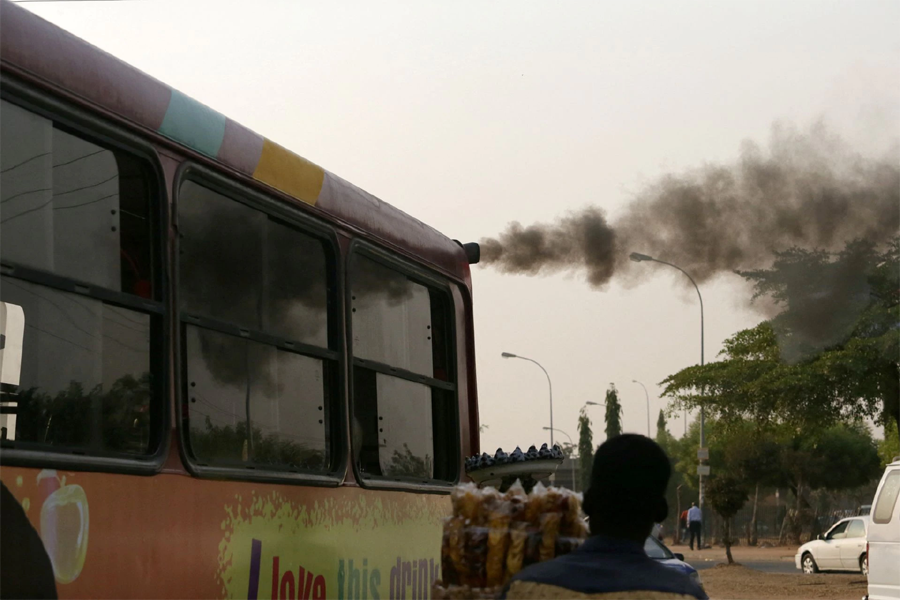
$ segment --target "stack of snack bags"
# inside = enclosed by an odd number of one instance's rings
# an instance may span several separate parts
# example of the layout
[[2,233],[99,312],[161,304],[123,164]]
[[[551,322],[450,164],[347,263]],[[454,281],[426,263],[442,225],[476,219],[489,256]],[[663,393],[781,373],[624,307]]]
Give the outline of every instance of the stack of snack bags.
[[458,486],[452,494],[453,516],[445,518],[442,545],[442,580],[435,584],[433,596],[436,600],[462,598],[496,598],[511,578],[525,566],[552,559],[576,549],[588,535],[581,507],[581,496],[565,489],[536,485],[529,495],[517,481],[504,495],[492,488],[480,489],[471,483]]

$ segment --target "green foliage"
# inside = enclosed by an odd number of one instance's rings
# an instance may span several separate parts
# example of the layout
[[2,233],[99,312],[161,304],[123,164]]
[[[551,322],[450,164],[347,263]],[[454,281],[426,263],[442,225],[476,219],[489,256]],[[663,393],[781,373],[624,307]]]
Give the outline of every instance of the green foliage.
[[[698,491],[698,479],[696,474],[697,458],[697,451],[699,447],[699,422],[695,421],[689,425],[688,432],[675,444],[670,444],[664,447],[673,463],[675,471],[681,475],[684,483],[690,490]],[[707,447],[712,440],[714,446],[714,438],[711,434],[715,426],[715,421],[707,420],[706,427]],[[711,451],[711,458],[718,458],[719,453]],[[716,462],[710,461],[711,466],[714,470],[718,466]]]
[[414,455],[406,443],[404,443],[404,453],[395,450],[390,464],[385,475],[399,477],[422,478],[431,478],[433,475],[433,462],[430,456],[426,455],[424,458]]
[[[691,485],[687,483],[688,478],[683,471],[687,468],[687,463],[682,467],[679,463],[681,452],[681,441],[673,436],[667,431],[658,432],[656,441],[662,448],[669,458],[672,469],[672,474],[666,492],[666,497],[670,510],[669,515],[673,535],[676,531],[676,523],[682,509],[692,500],[697,500],[696,494],[687,493]],[[696,479],[695,472],[692,477]],[[696,461],[691,464],[696,465]]]
[[615,384],[611,384],[606,393],[606,403],[605,418],[606,426],[605,430],[607,439],[610,439],[621,434],[622,430],[621,422],[622,416],[622,410]]
[[[860,422],[850,423],[839,423],[820,431],[798,430],[785,425],[762,428],[750,422],[726,422],[712,418],[706,420],[706,443],[710,453],[709,463],[713,475],[726,474],[740,479],[748,488],[755,485],[790,488],[797,494],[809,489],[846,490],[865,484],[880,474],[880,462],[875,443],[868,428]],[[695,421],[684,438],[665,449],[673,459],[675,471],[682,475],[686,484],[693,490],[697,490],[696,455],[699,445],[699,423]]]
[[861,422],[847,424],[839,424],[831,427],[818,435],[795,436],[792,445],[787,449],[784,459],[784,470],[800,475],[800,466],[804,471],[802,475],[811,488],[833,490],[849,489],[863,485],[881,474],[881,467],[876,445],[867,427]]
[[560,443],[556,443],[556,447],[557,445],[566,457],[572,457],[576,455],[577,445],[567,442],[562,442]]
[[711,477],[708,481],[706,489],[707,498],[714,511],[727,520],[734,517],[747,501],[748,497],[748,490],[743,481],[737,477],[727,474]]
[[145,373],[140,376],[126,375],[115,381],[107,392],[99,384],[87,392],[81,383],[72,380],[67,388],[52,396],[33,388],[21,391],[18,395],[18,415],[15,435],[16,441],[80,448],[92,447],[114,452],[141,454],[149,452],[150,434],[150,402],[152,394],[150,373]]
[[661,440],[665,440],[668,435],[667,426],[667,422],[666,417],[664,412],[661,408],[658,415],[657,424],[657,430],[656,439],[659,444]]
[[897,239],[880,253],[865,243],[853,242],[837,255],[794,249],[778,254],[772,269],[740,273],[756,285],[755,298],[766,297],[784,310],[772,320],[733,335],[726,341],[719,361],[702,366],[693,366],[665,379],[663,394],[675,399],[675,408],[705,407],[709,414],[730,422],[748,420],[764,425],[785,423],[806,430],[819,431],[839,422],[874,416],[883,424],[900,418],[900,245]]
[[585,406],[581,409],[578,419],[578,433],[579,437],[578,448],[578,452],[580,459],[580,471],[579,475],[582,490],[587,490],[590,486],[590,482],[594,451],[594,446],[592,436],[591,421],[589,417]]
[[889,423],[885,425],[884,438],[878,442],[878,452],[882,468],[886,466],[892,462],[894,458],[900,456],[900,435],[898,435],[898,427],[896,423]]
[[318,470],[324,468],[325,454],[321,451],[308,448],[306,445],[287,440],[277,434],[266,435],[258,428],[252,427],[252,440],[247,438],[248,424],[246,420],[239,421],[234,425],[215,426],[207,415],[202,427],[193,426],[190,430],[190,443],[192,452],[199,460],[223,463],[245,463],[284,467],[301,470]]
[[731,552],[731,546],[734,541],[732,537],[732,519],[748,500],[748,491],[743,480],[731,474],[720,474],[709,479],[706,488],[706,496],[714,511],[718,513],[724,520],[724,542],[728,564],[733,564],[734,562]]
[[657,422],[657,432],[655,440],[670,457],[674,461],[673,453],[677,453],[676,445],[678,444],[678,440],[667,430],[667,423],[664,411],[660,410]]

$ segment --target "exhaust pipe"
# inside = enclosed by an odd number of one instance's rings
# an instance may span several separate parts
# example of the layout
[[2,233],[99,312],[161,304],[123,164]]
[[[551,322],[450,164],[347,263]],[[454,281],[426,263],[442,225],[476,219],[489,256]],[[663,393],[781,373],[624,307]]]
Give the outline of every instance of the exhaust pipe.
[[480,261],[480,244],[473,242],[463,244],[457,240],[454,240],[464,251],[469,264],[478,264]]

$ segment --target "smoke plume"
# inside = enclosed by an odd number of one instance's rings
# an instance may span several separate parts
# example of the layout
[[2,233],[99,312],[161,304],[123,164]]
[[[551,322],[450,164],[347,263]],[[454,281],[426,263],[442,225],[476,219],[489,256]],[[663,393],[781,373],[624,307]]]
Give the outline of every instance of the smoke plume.
[[564,216],[555,222],[524,226],[514,221],[499,236],[481,240],[482,262],[504,273],[534,275],[566,271],[584,271],[591,286],[601,288],[615,278],[626,280],[648,275],[650,269],[634,270],[628,254],[635,251],[674,263],[688,271],[699,283],[724,272],[770,265],[774,253],[795,246],[832,250],[857,237],[880,243],[896,235],[900,226],[900,170],[896,151],[884,159],[866,159],[854,153],[820,124],[805,132],[775,125],[767,152],[751,141],[743,142],[739,158],[734,164],[708,165],[685,173],[666,175],[640,191],[618,219],[611,223],[602,208],[590,207]]

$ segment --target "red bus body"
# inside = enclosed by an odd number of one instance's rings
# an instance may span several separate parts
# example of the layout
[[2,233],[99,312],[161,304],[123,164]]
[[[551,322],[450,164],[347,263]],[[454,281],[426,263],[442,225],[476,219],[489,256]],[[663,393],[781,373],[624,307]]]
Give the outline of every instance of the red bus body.
[[[59,597],[123,598],[130,597],[378,598],[391,597],[429,598],[431,582],[439,576],[441,517],[449,510],[449,480],[444,486],[362,481],[352,459],[349,387],[342,386],[343,471],[329,480],[277,479],[205,476],[192,469],[184,447],[180,416],[185,409],[178,386],[176,352],[166,352],[166,426],[158,457],[140,469],[40,452],[22,453],[3,447],[2,481],[18,499],[56,562]],[[458,407],[458,446],[460,457],[479,453],[470,269],[461,245],[392,206],[226,118],[219,150],[213,156],[193,144],[191,131],[165,125],[173,101],[186,98],[166,85],[13,4],[2,0],[0,23],[0,58],[4,92],[54,105],[140,141],[160,176],[159,198],[164,214],[161,242],[165,247],[162,279],[169,290],[178,277],[172,250],[178,242],[172,206],[185,171],[198,168],[305,214],[334,233],[342,265],[348,259],[352,244],[362,241],[446,283],[451,291]],[[350,339],[340,346],[343,380],[350,378],[347,356]],[[166,334],[174,341],[181,336],[177,318],[168,318]],[[337,313],[347,326],[347,297],[342,292]],[[165,293],[167,315],[178,311],[172,293]],[[466,476],[459,458],[457,480]]]

